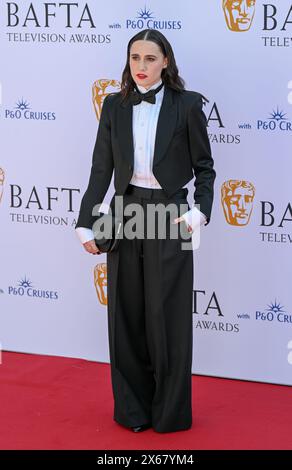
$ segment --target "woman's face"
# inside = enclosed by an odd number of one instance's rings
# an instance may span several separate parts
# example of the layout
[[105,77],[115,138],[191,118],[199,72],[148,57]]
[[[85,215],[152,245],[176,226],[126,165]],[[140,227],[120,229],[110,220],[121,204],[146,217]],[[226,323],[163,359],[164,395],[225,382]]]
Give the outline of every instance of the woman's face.
[[134,81],[139,85],[141,85],[147,89],[160,80],[162,71],[167,65],[167,60],[162,53],[159,47],[155,42],[146,40],[137,40],[131,45],[129,62],[131,74]]

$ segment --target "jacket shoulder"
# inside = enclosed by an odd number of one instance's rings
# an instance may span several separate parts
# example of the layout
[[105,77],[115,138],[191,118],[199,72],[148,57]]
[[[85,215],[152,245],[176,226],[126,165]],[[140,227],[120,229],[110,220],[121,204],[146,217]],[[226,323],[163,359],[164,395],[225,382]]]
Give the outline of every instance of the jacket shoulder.
[[121,92],[112,92],[108,94],[107,94],[104,100],[104,101],[107,100],[107,101],[112,103],[113,102],[117,101],[120,97],[121,96]]

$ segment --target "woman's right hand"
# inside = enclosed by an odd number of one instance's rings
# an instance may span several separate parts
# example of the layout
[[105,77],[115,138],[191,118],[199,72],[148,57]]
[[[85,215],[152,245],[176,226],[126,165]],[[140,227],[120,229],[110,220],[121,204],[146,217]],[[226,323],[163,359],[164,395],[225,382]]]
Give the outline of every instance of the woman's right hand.
[[95,242],[94,239],[91,240],[84,243],[83,244],[84,247],[87,252],[93,254],[101,254],[101,252],[97,247]]

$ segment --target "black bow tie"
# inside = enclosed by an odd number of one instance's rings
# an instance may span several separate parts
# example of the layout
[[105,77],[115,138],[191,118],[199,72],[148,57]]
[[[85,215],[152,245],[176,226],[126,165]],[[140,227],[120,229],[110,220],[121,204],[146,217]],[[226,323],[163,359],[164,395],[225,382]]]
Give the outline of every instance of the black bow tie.
[[130,96],[130,100],[133,105],[136,105],[142,102],[142,101],[146,101],[152,104],[155,104],[156,100],[155,96],[160,90],[163,87],[164,83],[162,82],[156,89],[152,89],[145,93],[141,93],[137,87],[136,84],[134,85],[135,89],[135,91],[131,91]]

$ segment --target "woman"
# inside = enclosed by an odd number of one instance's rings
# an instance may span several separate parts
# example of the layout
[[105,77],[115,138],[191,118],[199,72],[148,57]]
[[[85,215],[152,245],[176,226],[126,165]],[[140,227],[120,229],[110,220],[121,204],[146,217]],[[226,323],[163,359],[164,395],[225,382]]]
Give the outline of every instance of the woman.
[[[202,108],[202,94],[184,89],[184,82],[179,76],[172,48],[163,34],[157,30],[147,29],[135,35],[129,42],[127,50],[127,61],[122,77],[121,91],[107,95],[104,101],[95,145],[89,182],[81,203],[76,229],[86,251],[92,254],[99,254],[91,229],[95,219],[92,215],[93,206],[102,203],[114,173],[115,194],[109,206],[115,211],[115,196],[122,196],[125,208],[135,203],[143,210],[144,238],[122,238],[117,250],[107,254],[109,343],[114,404],[114,421],[137,432],[151,427],[158,432],[169,432],[188,429],[192,426],[191,389],[192,337],[193,250],[182,248],[182,237],[173,238],[169,236],[172,224],[181,224],[191,232],[197,230],[200,224],[208,224],[210,219],[215,175],[206,126],[206,118]],[[155,208],[159,205],[165,208],[172,203],[178,210],[178,217],[166,216],[163,223],[167,235],[163,239],[155,232],[155,238],[149,238],[145,235],[149,219],[148,210],[150,206]],[[193,179],[193,171],[196,176],[194,198],[197,207],[190,208],[187,199],[187,183]]]

